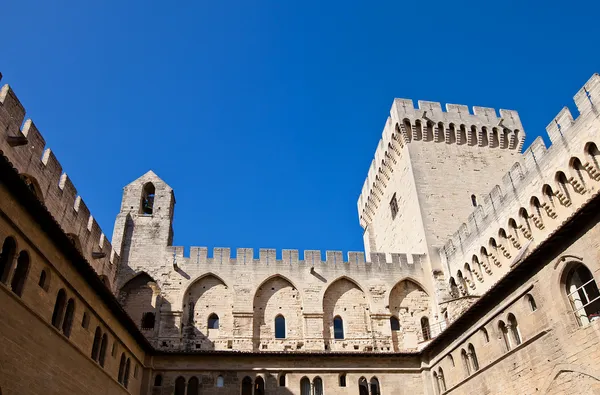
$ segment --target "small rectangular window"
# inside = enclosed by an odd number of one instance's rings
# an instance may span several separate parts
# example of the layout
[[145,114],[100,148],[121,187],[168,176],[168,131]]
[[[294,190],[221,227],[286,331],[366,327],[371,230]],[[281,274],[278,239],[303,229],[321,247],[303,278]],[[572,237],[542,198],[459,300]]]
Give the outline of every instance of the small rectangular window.
[[390,207],[392,218],[394,220],[398,212],[398,205],[396,197],[396,196],[395,192],[390,202]]

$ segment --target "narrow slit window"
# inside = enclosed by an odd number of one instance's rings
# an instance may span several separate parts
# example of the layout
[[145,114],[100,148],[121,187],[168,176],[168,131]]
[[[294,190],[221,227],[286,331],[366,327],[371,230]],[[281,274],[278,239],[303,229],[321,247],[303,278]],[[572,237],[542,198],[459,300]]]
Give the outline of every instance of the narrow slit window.
[[392,218],[394,220],[397,215],[399,210],[396,196],[396,193],[394,193],[390,202],[390,207]]

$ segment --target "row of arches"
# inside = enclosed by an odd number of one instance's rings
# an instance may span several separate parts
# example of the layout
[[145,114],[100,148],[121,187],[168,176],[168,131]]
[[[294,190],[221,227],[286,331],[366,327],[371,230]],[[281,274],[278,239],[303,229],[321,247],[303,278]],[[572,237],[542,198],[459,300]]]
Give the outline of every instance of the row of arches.
[[[258,286],[253,298],[253,318],[252,331],[256,349],[274,339],[302,340],[305,335],[304,331],[303,298],[302,293],[286,278],[280,275],[274,275]],[[182,310],[184,319],[183,324],[187,328],[184,332],[214,340],[230,338],[233,331],[233,308],[231,301],[235,299],[232,290],[222,279],[211,273],[207,273],[190,284],[184,294]],[[368,339],[371,328],[370,307],[369,297],[355,281],[345,277],[333,281],[325,290],[322,297],[323,317],[323,332],[325,340],[358,339]],[[390,331],[396,333],[397,340],[402,342],[402,332],[406,330],[417,333],[425,340],[430,339],[429,318],[431,301],[429,296],[419,284],[412,280],[405,279],[398,282],[388,293],[388,307],[390,314]],[[141,273],[124,285],[121,292],[124,309],[144,328],[156,326],[154,312],[157,308],[156,302],[159,298],[160,290],[155,282],[146,273]],[[146,317],[152,317],[151,323],[147,323]]]
[[[198,395],[201,393],[200,386],[201,382],[196,376],[192,376],[188,381],[184,376],[179,376],[175,379],[174,388],[174,395]],[[266,395],[264,378],[260,375],[253,378],[247,375],[241,380],[240,391],[242,395]],[[299,382],[301,395],[324,395],[324,385],[321,377],[315,376],[311,381],[307,376],[303,376]],[[379,380],[375,375],[369,381],[363,376],[358,379],[357,387],[360,395],[381,395]],[[288,386],[287,377],[286,373],[281,373],[278,378],[277,383],[278,387],[284,387]],[[225,380],[221,374],[216,378],[215,387],[220,388],[225,387]],[[154,387],[161,387],[163,384],[163,378],[161,374],[157,374],[154,379]],[[346,374],[339,374],[339,387],[346,387]]]
[[591,190],[591,184],[600,182],[600,151],[594,142],[587,142],[584,147],[583,152],[584,162],[577,156],[570,157],[568,164],[568,175],[562,171],[556,171],[554,179],[554,185],[544,184],[541,189],[541,196],[530,196],[528,207],[520,207],[516,217],[508,218],[505,226],[498,229],[497,233],[489,236],[487,245],[480,246],[477,254],[473,254],[470,262],[465,262],[460,268],[453,264],[455,271],[449,280],[450,295],[454,298],[469,295],[471,290],[475,291],[480,283],[485,283],[486,278],[493,276],[494,267],[499,268],[505,267],[500,271],[505,271],[526,244],[534,240],[535,236],[539,235],[541,240],[553,227],[560,226],[560,217],[568,216],[573,211],[568,209],[579,195],[581,203],[585,199],[582,195]]

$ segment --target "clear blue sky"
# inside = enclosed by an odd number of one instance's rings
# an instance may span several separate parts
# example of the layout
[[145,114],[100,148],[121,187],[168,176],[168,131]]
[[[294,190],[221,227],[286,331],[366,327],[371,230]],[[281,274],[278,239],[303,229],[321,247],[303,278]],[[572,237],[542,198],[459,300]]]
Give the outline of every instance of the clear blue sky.
[[4,75],[3,83],[11,84],[109,238],[125,185],[151,168],[176,190],[175,244],[185,246],[362,250],[362,230],[358,224],[356,202],[394,97],[513,109],[520,112],[530,143],[544,128],[594,72],[600,72],[599,23],[600,2],[547,0],[491,2],[437,1],[301,1],[161,1],[5,1],[1,8],[3,34],[0,46],[0,70]]

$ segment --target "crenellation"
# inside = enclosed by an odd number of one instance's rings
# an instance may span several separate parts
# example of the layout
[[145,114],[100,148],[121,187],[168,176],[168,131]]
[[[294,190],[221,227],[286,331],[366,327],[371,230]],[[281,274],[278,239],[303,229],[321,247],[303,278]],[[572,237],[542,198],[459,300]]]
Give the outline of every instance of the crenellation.
[[574,100],[580,114],[584,116],[591,113],[598,116],[600,101],[600,75],[596,72],[574,96]]
[[0,90],[0,103],[5,111],[10,118],[12,123],[19,129],[23,123],[25,116],[25,109],[19,100],[14,92],[8,84],[5,84]]

